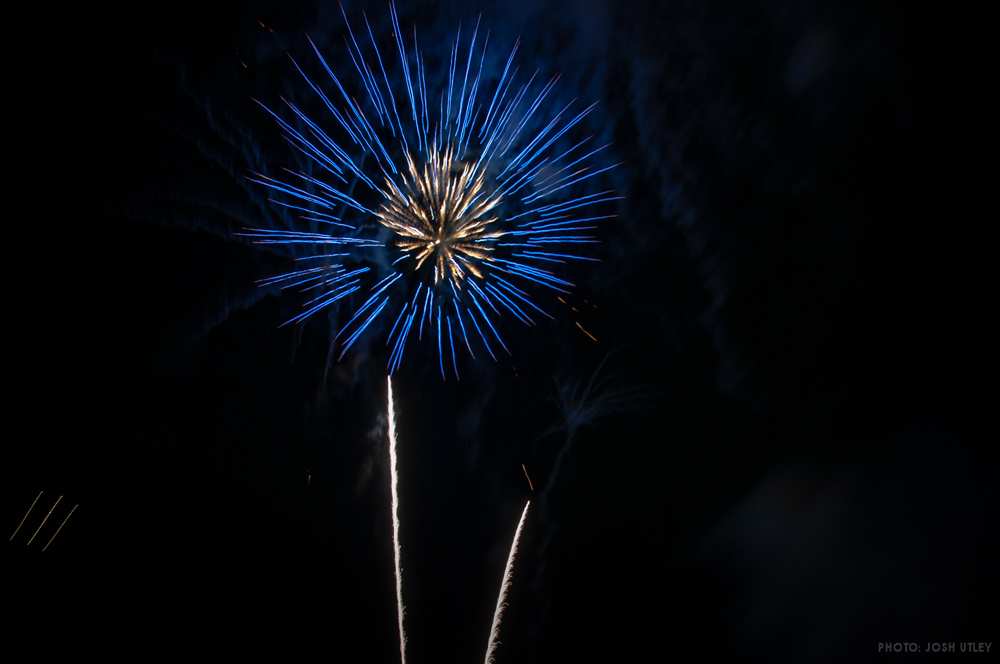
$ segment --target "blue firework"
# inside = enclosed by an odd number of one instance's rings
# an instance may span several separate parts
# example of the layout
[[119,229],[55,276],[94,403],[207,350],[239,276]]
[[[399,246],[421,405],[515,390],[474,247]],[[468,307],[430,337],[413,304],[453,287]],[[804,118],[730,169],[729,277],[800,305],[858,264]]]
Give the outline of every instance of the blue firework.
[[306,292],[302,310],[283,324],[300,324],[332,306],[352,305],[336,336],[340,360],[373,325],[387,329],[388,373],[399,370],[408,346],[426,341],[436,353],[442,379],[449,371],[459,378],[459,357],[511,353],[500,330],[503,318],[533,327],[539,317],[552,318],[544,295],[568,294],[574,285],[561,271],[570,263],[594,263],[595,230],[612,217],[620,195],[598,183],[617,163],[607,163],[607,147],[583,129],[596,104],[551,103],[558,77],[521,76],[515,63],[519,42],[494,67],[486,66],[490,35],[481,35],[479,20],[465,41],[459,27],[440,77],[429,79],[415,28],[409,41],[404,35],[394,3],[390,6],[391,44],[381,46],[366,15],[363,28],[356,33],[344,13],[348,36],[344,43],[353,65],[353,86],[336,74],[319,47],[308,40],[322,77],[311,77],[293,57],[292,66],[325,109],[323,116],[311,116],[289,100],[277,111],[261,103],[309,168],[284,170],[280,178],[254,173],[252,181],[269,190],[271,202],[297,215],[297,228],[249,228],[244,234],[260,244],[300,245],[296,268],[261,281],[259,285]]

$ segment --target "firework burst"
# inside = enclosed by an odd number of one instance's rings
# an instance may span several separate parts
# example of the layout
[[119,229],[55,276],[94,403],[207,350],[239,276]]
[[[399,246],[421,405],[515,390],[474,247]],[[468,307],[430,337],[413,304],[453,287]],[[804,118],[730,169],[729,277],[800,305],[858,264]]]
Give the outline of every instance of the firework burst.
[[[411,42],[402,31],[395,5],[390,5],[391,30],[380,39],[365,15],[364,30],[356,34],[342,9],[348,33],[344,43],[357,79],[353,86],[336,74],[315,42],[308,40],[325,83],[316,82],[294,58],[291,63],[324,108],[323,117],[310,115],[288,99],[282,113],[260,104],[272,116],[306,168],[285,170],[281,179],[257,173],[250,180],[270,190],[272,203],[298,217],[285,228],[249,228],[243,234],[262,244],[295,246],[296,268],[261,281],[261,286],[307,292],[302,311],[285,322],[296,325],[332,307],[350,303],[351,311],[335,336],[342,356],[375,324],[387,327],[388,373],[400,368],[408,344],[427,335],[436,352],[442,379],[450,370],[458,379],[460,353],[475,359],[477,349],[496,360],[498,351],[511,352],[501,333],[500,319],[511,318],[533,327],[537,316],[547,317],[557,295],[568,293],[575,285],[559,272],[570,263],[599,260],[583,251],[598,243],[594,233],[602,221],[614,218],[615,191],[594,185],[617,164],[594,164],[607,149],[584,130],[595,104],[578,109],[576,100],[546,112],[559,76],[542,81],[537,72],[522,82],[516,64],[517,42],[504,59],[489,57],[489,33],[482,37],[479,22],[465,42],[459,27],[441,76],[429,78],[414,28]],[[399,57],[382,57],[389,50]]]

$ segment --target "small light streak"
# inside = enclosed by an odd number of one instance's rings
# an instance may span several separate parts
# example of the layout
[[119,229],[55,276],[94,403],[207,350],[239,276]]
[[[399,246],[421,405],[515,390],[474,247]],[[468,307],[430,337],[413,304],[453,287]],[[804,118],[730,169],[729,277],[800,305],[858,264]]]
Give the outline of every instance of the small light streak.
[[46,516],[28,541],[26,546],[30,546],[39,533],[43,528],[54,511],[61,501],[63,497],[61,494],[53,504]]
[[42,489],[31,504],[23,517],[13,533],[8,540],[12,542],[14,538],[20,530],[24,524],[33,509],[45,491]]
[[42,549],[43,552],[47,550],[54,540],[62,530],[66,523],[76,510],[79,505],[75,504],[60,524],[59,526]]
[[534,490],[534,487],[525,465],[522,462],[521,466],[524,474],[529,485],[529,488],[533,494]]
[[588,331],[577,321],[575,323],[576,327],[580,329],[583,333],[595,343],[599,343],[599,340],[592,334]]

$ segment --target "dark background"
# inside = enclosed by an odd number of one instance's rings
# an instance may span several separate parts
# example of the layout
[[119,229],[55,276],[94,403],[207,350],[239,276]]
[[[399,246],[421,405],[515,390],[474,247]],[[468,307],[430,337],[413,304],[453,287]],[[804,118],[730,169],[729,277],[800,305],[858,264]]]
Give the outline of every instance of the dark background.
[[[405,3],[399,12],[430,44],[481,11],[499,45],[521,35],[525,60],[566,74],[560,86],[601,104],[601,121],[620,158],[621,221],[605,229],[604,262],[580,276],[574,315],[512,337],[514,357],[443,384],[434,363],[412,358],[395,382],[399,417],[404,582],[411,662],[463,662],[481,659],[509,540],[525,498],[533,497],[498,662],[663,661],[720,655],[770,662],[881,661],[879,641],[994,640],[997,560],[995,467],[969,423],[976,352],[958,304],[949,255],[925,204],[928,155],[916,135],[916,23],[889,2],[542,2],[511,3]],[[295,84],[283,52],[305,53],[304,33],[339,39],[343,29],[336,5],[289,0],[120,10],[8,25],[16,54],[7,100],[21,112],[9,126],[7,325],[8,383],[2,518],[12,530],[39,489],[80,507],[48,552],[5,541],[14,641],[140,660],[169,648],[191,656],[274,654],[282,660],[397,661],[385,444],[383,353],[377,345],[328,364],[329,322],[277,330],[299,302],[258,291],[252,283],[286,264],[232,236],[254,213],[238,178],[276,139],[249,97],[274,99]],[[593,344],[575,328],[577,319],[601,341]]]

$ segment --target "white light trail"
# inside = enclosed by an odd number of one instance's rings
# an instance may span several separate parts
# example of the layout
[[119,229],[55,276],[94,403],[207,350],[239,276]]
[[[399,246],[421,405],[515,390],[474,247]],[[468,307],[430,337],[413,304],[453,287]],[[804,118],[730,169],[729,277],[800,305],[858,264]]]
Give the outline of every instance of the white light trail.
[[398,493],[397,455],[396,450],[397,441],[391,377],[388,377],[388,427],[391,491],[391,502],[396,594],[399,639],[400,657],[401,664],[406,664],[405,648],[407,643],[404,628],[404,606],[402,594],[401,553],[399,542]]
[[500,623],[507,605],[507,595],[511,584],[514,561],[517,553],[518,545],[530,504],[528,499],[523,510],[515,532],[506,564],[504,573],[498,596],[485,657],[485,664],[495,664],[495,652],[499,643],[498,639]]

